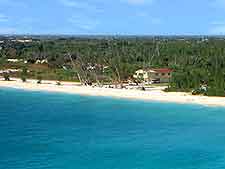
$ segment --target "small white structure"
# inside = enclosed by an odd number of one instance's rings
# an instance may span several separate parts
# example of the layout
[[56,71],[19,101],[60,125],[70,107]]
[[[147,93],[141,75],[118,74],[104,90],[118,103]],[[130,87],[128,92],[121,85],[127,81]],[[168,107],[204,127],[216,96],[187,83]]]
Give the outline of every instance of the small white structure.
[[29,43],[33,41],[30,39],[26,39],[24,40],[17,40],[17,42],[24,43]]
[[10,41],[14,42],[25,43],[31,43],[32,41],[32,39],[15,39]]
[[14,63],[23,62],[23,59],[7,59],[8,62]]
[[35,64],[40,64],[41,62],[41,60],[36,60]]
[[47,59],[39,60],[40,59],[36,60],[35,64],[47,64],[48,62],[48,60]]
[[47,59],[43,59],[42,61],[41,59],[41,64],[47,64],[48,62],[48,60]]
[[7,73],[11,73],[22,72],[22,70],[20,69],[8,69],[4,70],[0,70],[0,74]]

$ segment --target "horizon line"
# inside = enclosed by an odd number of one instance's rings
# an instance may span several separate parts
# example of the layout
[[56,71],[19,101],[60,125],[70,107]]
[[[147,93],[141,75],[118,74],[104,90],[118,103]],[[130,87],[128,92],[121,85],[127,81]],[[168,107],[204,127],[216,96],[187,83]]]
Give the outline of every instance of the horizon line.
[[126,37],[130,36],[137,37],[142,37],[146,36],[151,37],[173,37],[171,36],[180,37],[195,37],[193,36],[200,37],[215,37],[224,36],[225,38],[225,34],[220,34],[222,35],[216,34],[96,34],[98,33],[94,34],[66,34],[61,33],[63,34],[58,33],[60,34],[54,33],[56,34],[51,33],[41,34],[28,34],[30,33],[24,34],[11,33],[7,34],[0,34],[0,36],[107,36],[109,37],[116,36]]

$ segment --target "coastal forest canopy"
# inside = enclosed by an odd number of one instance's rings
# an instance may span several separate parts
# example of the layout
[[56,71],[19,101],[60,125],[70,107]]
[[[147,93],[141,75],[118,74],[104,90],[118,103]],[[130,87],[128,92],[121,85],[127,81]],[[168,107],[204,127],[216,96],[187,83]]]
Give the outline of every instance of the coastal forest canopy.
[[[207,86],[207,90],[204,94],[212,96],[225,96],[225,38],[221,37],[141,37],[100,37],[96,36],[90,37],[79,37],[49,36],[45,37],[39,36],[31,36],[32,42],[26,43],[19,42],[11,39],[17,39],[22,37],[6,37],[2,36],[0,39],[0,63],[1,69],[10,68],[21,68],[26,67],[30,72],[28,76],[34,78],[41,75],[45,79],[85,81],[102,83],[105,82],[113,82],[113,83],[125,81],[131,79],[136,70],[142,68],[172,68],[173,72],[168,91],[191,91],[199,88],[203,85]],[[25,60],[29,63],[8,63],[6,59],[20,59]],[[48,64],[35,64],[37,60],[42,60],[47,59]]]

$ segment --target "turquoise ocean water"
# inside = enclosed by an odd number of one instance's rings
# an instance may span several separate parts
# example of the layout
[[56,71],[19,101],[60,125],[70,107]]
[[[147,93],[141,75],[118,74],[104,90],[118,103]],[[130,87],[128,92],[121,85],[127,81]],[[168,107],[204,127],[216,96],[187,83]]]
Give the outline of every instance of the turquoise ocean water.
[[93,97],[42,92],[33,92],[11,89],[0,89],[0,169],[225,169],[225,108],[216,107],[212,108],[196,105],[184,105],[178,104],[123,100],[100,97]]

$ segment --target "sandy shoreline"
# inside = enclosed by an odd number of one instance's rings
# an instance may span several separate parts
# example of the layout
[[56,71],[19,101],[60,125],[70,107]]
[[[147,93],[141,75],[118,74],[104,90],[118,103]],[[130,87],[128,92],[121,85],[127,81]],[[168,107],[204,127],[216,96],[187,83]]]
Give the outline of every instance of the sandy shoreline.
[[78,83],[64,82],[63,81],[61,86],[57,86],[55,81],[43,81],[43,84],[38,84],[37,85],[36,80],[29,80],[25,83],[21,82],[21,80],[17,79],[13,79],[13,81],[0,81],[0,87],[5,87],[21,89],[37,91],[61,92],[64,93],[75,94],[95,96],[105,96],[121,98],[140,100],[158,101],[163,102],[185,103],[190,104],[200,104],[210,106],[224,106],[225,108],[225,97],[214,97],[198,96],[194,96],[187,93],[174,92],[172,93],[167,93],[160,90],[144,91],[134,90],[122,89],[118,89],[91,87],[79,86]]

